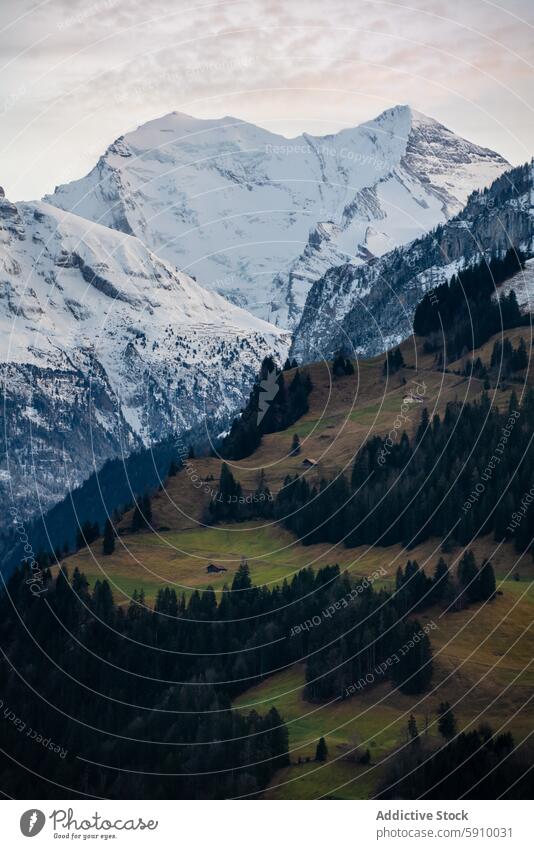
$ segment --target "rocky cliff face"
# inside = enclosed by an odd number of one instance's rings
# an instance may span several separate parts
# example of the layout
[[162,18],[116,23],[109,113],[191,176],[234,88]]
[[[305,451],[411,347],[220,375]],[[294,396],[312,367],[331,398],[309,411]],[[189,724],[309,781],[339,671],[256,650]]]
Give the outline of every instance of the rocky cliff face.
[[458,212],[473,189],[483,187],[510,166],[497,154],[461,139],[438,122],[401,105],[360,126],[322,137],[306,134],[290,140],[234,118],[206,121],[175,113],[150,122],[114,142],[86,178],[58,187],[46,201],[127,234],[135,234],[151,249],[178,268],[196,276],[203,285],[281,327],[294,327],[299,320],[310,286],[332,266],[349,261],[359,265],[417,237]]
[[92,223],[44,203],[15,205],[0,197],[0,353],[4,400],[2,411],[3,451],[0,460],[0,492],[6,503],[15,503],[23,517],[48,508],[110,457],[129,454],[136,448],[150,445],[173,433],[199,426],[208,416],[215,428],[224,426],[243,402],[265,356],[272,353],[281,361],[289,347],[288,335],[204,289],[185,274],[180,274],[148,250],[138,239]]
[[496,254],[504,254],[512,245],[530,255],[534,253],[534,226],[533,163],[509,171],[496,180],[489,189],[473,193],[461,213],[423,237],[402,248],[395,249],[366,267],[347,264],[332,268],[310,289],[301,320],[294,335],[292,354],[305,360],[313,360],[320,356],[330,356],[342,346],[365,356],[378,354],[410,335],[415,308],[425,292],[448,279],[460,268]]
[[[78,368],[65,360],[63,367],[43,368],[27,363],[8,363],[1,366],[4,401],[2,413],[3,437],[2,467],[0,471],[0,491],[4,504],[14,505],[22,519],[47,510],[110,457],[127,455],[142,444],[116,405],[109,382],[101,369],[87,362]],[[10,517],[3,515],[2,525]]]

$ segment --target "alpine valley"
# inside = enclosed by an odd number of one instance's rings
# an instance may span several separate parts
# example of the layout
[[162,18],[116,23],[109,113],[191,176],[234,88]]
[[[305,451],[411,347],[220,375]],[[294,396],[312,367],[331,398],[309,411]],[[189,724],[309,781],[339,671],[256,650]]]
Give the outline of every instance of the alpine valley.
[[461,140],[435,121],[399,106],[362,127],[321,138],[286,139],[231,118],[208,122],[172,114],[115,141],[89,176],[38,202],[11,203],[0,191],[0,311],[4,444],[0,612],[0,785],[12,799],[53,799],[65,790],[77,799],[173,800],[203,799],[301,799],[452,800],[533,798],[534,603],[532,298],[534,277],[533,163],[512,168],[498,155]]
[[[290,140],[234,118],[206,121],[173,112],[115,140],[86,178],[60,187],[42,202],[14,204],[0,196],[0,314],[4,387],[4,452],[0,468],[0,493],[9,494],[23,517],[45,511],[107,461],[192,429],[206,436],[202,424],[209,420],[211,435],[224,431],[246,397],[267,353],[280,365],[290,350],[301,360],[312,361],[349,341],[358,352],[375,353],[409,334],[412,311],[426,289],[475,253],[472,240],[481,239],[501,250],[511,230],[517,243],[531,244],[531,170],[517,170],[500,177],[510,166],[501,156],[458,137],[438,122],[400,105],[358,127],[321,137],[306,134]],[[361,309],[362,300],[380,327],[381,337]],[[396,277],[393,295],[383,281]]]

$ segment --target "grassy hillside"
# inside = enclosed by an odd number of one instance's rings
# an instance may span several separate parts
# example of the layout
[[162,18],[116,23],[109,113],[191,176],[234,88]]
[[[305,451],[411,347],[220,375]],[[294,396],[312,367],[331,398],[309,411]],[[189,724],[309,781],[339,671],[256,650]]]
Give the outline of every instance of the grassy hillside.
[[[245,711],[253,707],[259,712],[275,705],[285,720],[289,730],[291,766],[278,773],[267,793],[269,798],[316,798],[322,796],[335,796],[339,798],[366,798],[374,794],[392,754],[406,743],[406,728],[409,716],[414,714],[420,732],[437,738],[437,707],[443,700],[452,704],[460,729],[475,727],[483,720],[500,730],[511,730],[517,742],[532,732],[533,707],[528,704],[534,685],[533,647],[534,591],[532,584],[534,572],[530,559],[521,566],[523,581],[503,580],[498,589],[503,593],[491,604],[444,615],[440,610],[430,609],[419,619],[435,621],[438,627],[432,632],[435,671],[430,692],[421,696],[406,696],[395,690],[389,682],[379,682],[350,699],[327,704],[311,704],[303,699],[304,671],[301,664],[277,674],[246,693],[237,700],[236,706]],[[322,735],[326,740],[330,757],[324,765],[313,761],[317,741]],[[514,560],[505,551],[499,571],[504,576]],[[357,764],[358,757],[367,749],[371,752],[371,764]],[[482,543],[480,551],[487,550],[487,543]]]
[[[392,753],[405,744],[408,717],[414,713],[420,732],[436,736],[436,709],[443,700],[453,705],[460,729],[485,719],[497,729],[510,727],[518,740],[532,728],[533,708],[524,706],[534,687],[534,636],[531,625],[534,619],[534,566],[530,557],[519,557],[511,544],[496,544],[489,535],[471,545],[479,562],[486,556],[493,562],[500,592],[494,602],[448,613],[433,607],[418,618],[437,623],[431,635],[435,668],[431,691],[421,697],[402,696],[385,680],[345,701],[314,705],[303,700],[304,668],[301,663],[277,673],[240,696],[235,705],[242,711],[253,707],[262,712],[276,705],[289,729],[291,766],[277,773],[266,794],[273,798],[362,798],[374,795]],[[382,567],[381,584],[392,589],[397,568],[413,558],[430,573],[440,555],[441,540],[431,539],[408,552],[400,545],[378,548],[320,544],[305,547],[288,531],[269,520],[209,526],[209,495],[217,489],[222,460],[212,457],[191,460],[188,467],[166,481],[152,499],[152,531],[131,532],[132,512],[126,514],[118,525],[119,536],[113,555],[102,557],[102,539],[64,560],[70,572],[77,566],[91,583],[107,577],[117,601],[127,603],[135,589],[143,589],[148,604],[153,604],[158,589],[168,585],[185,594],[210,586],[218,593],[230,583],[243,557],[248,561],[253,582],[260,585],[280,584],[303,567],[337,563],[351,575],[364,577]],[[350,469],[359,446],[373,436],[389,433],[410,389],[417,387],[430,414],[443,414],[448,401],[472,401],[483,392],[483,381],[456,374],[465,366],[460,360],[445,373],[434,369],[434,356],[423,352],[422,341],[416,338],[401,345],[406,366],[387,378],[384,374],[384,357],[358,362],[353,375],[333,378],[328,363],[308,366],[313,385],[308,413],[286,432],[267,435],[252,456],[229,465],[247,494],[256,490],[262,469],[271,492],[276,494],[288,474],[304,475],[314,481]],[[489,397],[500,410],[508,405],[512,389],[521,390],[521,383],[511,380],[498,386],[490,381]],[[412,403],[403,426],[412,436],[418,427],[422,404]],[[318,740],[325,736],[330,756],[325,764],[312,762]],[[474,354],[489,363],[493,338]],[[453,569],[463,551],[454,549],[443,555]],[[289,456],[294,432],[301,438],[300,455]],[[528,328],[506,332],[515,345]],[[211,562],[227,571],[209,575],[205,567]],[[369,748],[371,763],[361,764],[358,759]],[[304,459],[312,458],[318,465],[306,469]],[[532,379],[522,374],[517,379],[532,384]]]
[[[430,413],[442,414],[449,401],[465,402],[474,399],[483,391],[483,381],[455,374],[452,368],[446,373],[433,369],[434,356],[423,352],[421,340],[407,340],[401,347],[407,367],[392,375],[383,375],[384,356],[355,362],[355,375],[332,378],[330,364],[320,363],[304,368],[311,376],[313,385],[308,412],[293,426],[284,432],[265,435],[258,449],[247,459],[227,463],[247,493],[255,490],[262,469],[271,492],[277,493],[287,475],[298,473],[313,479],[333,475],[344,469],[349,469],[360,445],[374,435],[386,435],[393,425],[405,398],[411,391],[424,386],[422,398]],[[179,531],[195,528],[206,521],[210,492],[216,490],[222,462],[216,456],[190,460],[190,472],[180,471],[177,476],[166,481],[164,491],[156,495],[153,502],[153,527]],[[511,382],[505,389],[494,387],[490,392],[493,404],[502,410],[508,403],[512,386]],[[420,404],[413,404],[403,425],[409,435],[415,432],[420,418]],[[295,432],[300,436],[302,452],[296,457],[290,455],[292,437]],[[302,464],[306,457],[317,461],[317,467],[306,469]],[[131,514],[126,514],[120,526],[125,532],[131,523]],[[508,331],[512,339],[524,333],[524,327],[520,331]],[[491,353],[492,343],[491,339],[485,347]]]

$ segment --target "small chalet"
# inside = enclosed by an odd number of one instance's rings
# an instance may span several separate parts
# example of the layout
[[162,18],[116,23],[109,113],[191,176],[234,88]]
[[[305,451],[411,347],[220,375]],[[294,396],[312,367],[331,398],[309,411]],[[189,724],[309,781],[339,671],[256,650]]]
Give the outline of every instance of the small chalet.
[[318,465],[318,461],[316,459],[312,458],[305,458],[301,464],[307,468],[317,467],[316,466]]
[[215,565],[211,563],[207,565],[206,570],[207,573],[218,573],[225,572],[228,570],[224,567]]

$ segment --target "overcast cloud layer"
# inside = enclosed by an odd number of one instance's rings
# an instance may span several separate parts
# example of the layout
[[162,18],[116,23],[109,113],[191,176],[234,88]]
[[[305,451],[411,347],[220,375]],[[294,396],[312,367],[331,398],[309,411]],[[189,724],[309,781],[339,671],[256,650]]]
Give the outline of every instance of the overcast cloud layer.
[[525,162],[534,152],[533,87],[532,82],[534,5],[531,0],[508,0],[499,4],[482,0],[417,0],[399,3],[358,0],[290,0],[234,0],[216,3],[180,0],[43,0],[2,0],[0,7],[0,182],[12,200],[38,197],[58,184],[85,174],[113,139],[147,120],[177,109],[201,117],[237,116],[291,137],[305,130],[318,135],[361,123],[397,103],[409,103],[474,141],[497,150],[513,163]]

